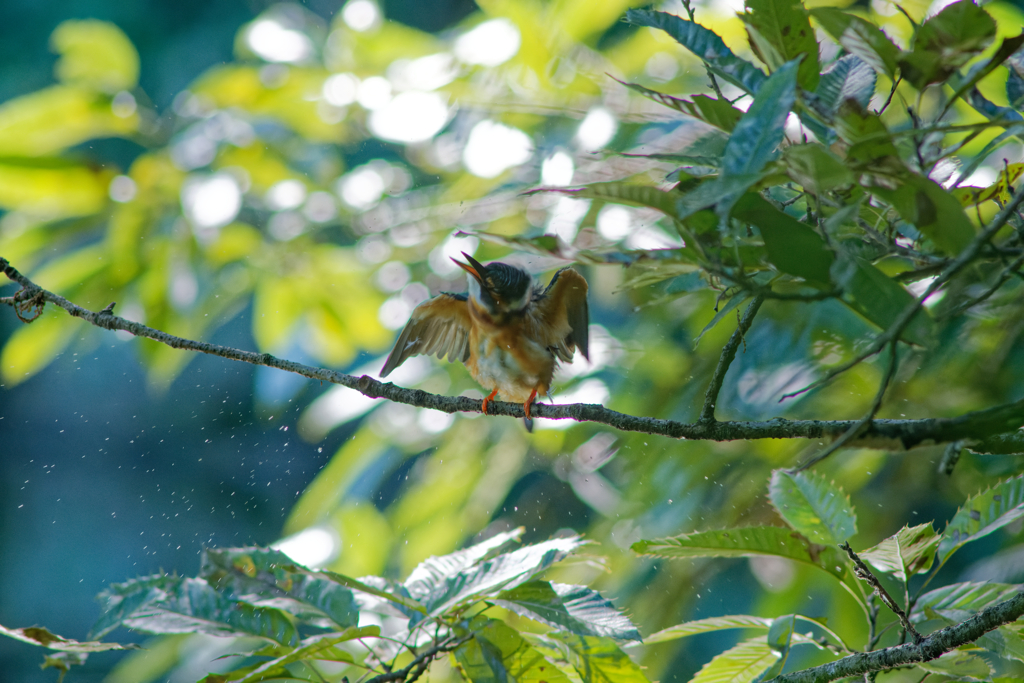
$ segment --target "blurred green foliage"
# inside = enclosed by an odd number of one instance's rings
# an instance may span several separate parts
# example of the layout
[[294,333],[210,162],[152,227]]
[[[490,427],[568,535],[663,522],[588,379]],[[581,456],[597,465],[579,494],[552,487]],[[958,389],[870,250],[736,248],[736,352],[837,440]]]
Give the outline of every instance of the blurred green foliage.
[[[248,309],[257,350],[373,374],[411,308],[430,295],[464,287],[446,258],[464,249],[482,260],[517,259],[539,274],[572,260],[583,265],[591,286],[593,363],[576,362],[559,377],[556,401],[597,401],[624,413],[693,421],[739,306],[756,292],[771,294],[746,337],[717,403],[719,419],[860,418],[876,394],[887,360],[863,362],[814,392],[779,401],[855,357],[991,219],[1018,176],[1024,70],[1016,34],[1023,17],[1013,5],[954,3],[926,21],[927,3],[837,9],[816,3],[750,2],[743,16],[714,3],[697,8],[697,24],[673,15],[629,9],[640,2],[488,0],[458,25],[435,36],[388,20],[371,0],[350,0],[329,24],[296,4],[276,5],[237,33],[235,61],[208,70],[159,112],[138,86],[139,56],[116,26],[94,21],[65,22],[53,33],[57,83],[0,105],[0,254],[39,284],[95,311],[116,300],[121,315],[194,340]],[[963,455],[952,477],[936,473],[942,444],[899,454],[859,447],[834,454],[794,494],[776,471],[816,452],[820,444],[789,441],[742,443],[678,442],[587,425],[540,422],[531,436],[515,421],[440,413],[370,400],[336,387],[313,399],[299,423],[301,435],[315,442],[334,429],[351,435],[296,503],[281,536],[316,530],[335,540],[322,566],[346,576],[404,577],[425,559],[520,525],[531,543],[567,527],[588,535],[606,561],[567,563],[548,575],[613,594],[645,635],[700,617],[828,615],[827,628],[858,649],[867,642],[865,589],[846,572],[822,567],[820,554],[721,552],[722,530],[750,526],[754,544],[778,548],[784,524],[817,543],[847,541],[882,558],[874,565],[921,586],[917,563],[897,564],[889,547],[924,522],[951,518],[959,502],[1022,470],[1019,455]],[[949,280],[902,332],[898,367],[879,417],[947,417],[1019,399],[1024,381],[1018,223],[1016,217],[971,264]],[[51,311],[13,334],[0,356],[4,384],[23,382],[81,336],[110,334]],[[1015,508],[991,512],[999,530],[944,566],[937,582],[1023,580]],[[687,677],[734,640],[704,640],[699,648],[666,636],[630,650],[651,680]],[[463,367],[418,360],[395,382],[447,395],[477,390]],[[768,664],[799,637],[791,621],[748,622],[741,625],[775,630],[734,646],[728,660]],[[111,680],[153,680],[191,655],[177,640],[126,659]],[[165,390],[190,357],[144,340],[137,347],[155,388]],[[95,164],[89,142],[112,137],[128,138],[144,149],[127,169]],[[742,561],[640,559],[631,545],[658,537],[668,557],[740,556]],[[905,541],[931,559],[935,537],[922,530]],[[788,660],[803,667],[832,655],[798,650]],[[1004,657],[992,662],[998,675],[1017,676],[1021,664]],[[506,645],[515,640],[495,622],[480,626]],[[954,520],[972,540],[983,535],[960,515]],[[947,191],[954,177],[981,189]],[[440,664],[430,677],[455,675]],[[464,652],[464,671],[480,663]]]

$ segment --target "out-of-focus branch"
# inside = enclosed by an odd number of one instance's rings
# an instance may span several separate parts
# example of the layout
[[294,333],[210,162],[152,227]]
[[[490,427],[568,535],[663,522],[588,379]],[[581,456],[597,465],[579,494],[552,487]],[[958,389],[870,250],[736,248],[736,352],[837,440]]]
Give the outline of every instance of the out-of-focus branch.
[[[278,358],[270,354],[249,351],[178,337],[114,315],[112,305],[98,312],[89,311],[33,283],[0,257],[0,270],[24,288],[13,296],[0,298],[0,302],[14,306],[24,314],[30,305],[32,313],[45,302],[57,305],[72,315],[107,330],[121,330],[177,348],[279,369],[317,380],[345,386],[367,396],[445,412],[481,412],[482,400],[459,396],[442,396],[378,381],[368,376],[359,377]],[[779,418],[767,421],[690,423],[624,414],[595,404],[535,405],[530,409],[534,417],[592,422],[623,430],[694,440],[723,441],[769,439],[833,439],[857,424],[850,420],[809,420],[791,421]],[[1017,430],[1024,422],[1024,399],[1016,402],[951,418],[934,418],[911,420],[873,420],[852,445],[890,450],[902,450],[921,445],[964,440],[973,451],[1003,453],[1024,452],[1024,433]],[[493,401],[488,404],[488,414],[523,418],[523,404]]]

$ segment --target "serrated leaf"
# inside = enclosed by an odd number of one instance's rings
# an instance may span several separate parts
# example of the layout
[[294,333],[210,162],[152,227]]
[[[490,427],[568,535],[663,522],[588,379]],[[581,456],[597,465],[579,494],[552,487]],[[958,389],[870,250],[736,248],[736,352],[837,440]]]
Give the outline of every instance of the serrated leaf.
[[778,147],[784,138],[786,120],[794,105],[796,94],[796,78],[799,65],[797,61],[790,61],[783,65],[765,81],[751,105],[736,125],[724,151],[722,166],[723,174],[734,176],[748,176],[760,174],[767,163],[776,157]]
[[763,635],[742,642],[718,655],[702,667],[700,671],[692,678],[690,683],[749,683],[774,664],[780,656],[770,648]]
[[894,76],[900,49],[877,27],[861,17],[843,12],[834,8],[822,7],[809,10],[811,15],[842,47],[868,64],[876,71],[890,78]]
[[[335,646],[340,643],[364,637],[375,637],[380,635],[380,626],[369,626],[360,628],[356,627],[351,627],[340,633],[329,633],[312,636],[301,641],[295,649],[280,657],[266,662],[254,669],[242,678],[238,679],[240,683],[253,683],[264,680],[271,672],[297,662],[305,660],[315,660],[338,661],[337,654],[334,650]],[[353,661],[350,655],[347,661]]]
[[748,11],[739,17],[772,46],[781,61],[774,63],[765,60],[771,70],[777,69],[784,63],[804,56],[798,72],[797,81],[801,87],[807,90],[813,90],[818,86],[820,65],[818,55],[818,44],[806,11],[798,0],[747,0],[746,5]]
[[145,591],[148,599],[121,618],[121,623],[126,627],[151,633],[204,633],[217,636],[255,636],[293,646],[297,641],[297,632],[285,613],[277,609],[257,607],[245,602],[232,600],[219,593],[202,579],[183,578],[161,587],[151,586]]
[[570,679],[553,663],[548,660],[540,651],[533,647],[516,631],[500,621],[477,617],[469,626],[476,636],[461,645],[453,653],[458,667],[465,678],[473,683],[568,683]]
[[704,95],[696,95],[690,100],[675,97],[650,89],[638,84],[620,81],[622,85],[656,102],[728,132],[732,131],[736,124],[743,114],[742,110],[735,108],[731,103]]
[[842,580],[847,574],[845,560],[834,547],[817,545],[798,533],[782,527],[750,527],[744,528],[689,533],[674,537],[638,541],[631,546],[633,550],[642,555],[670,558],[697,557],[746,557],[764,555],[788,558],[820,568]]
[[930,619],[930,613],[934,613],[956,621],[961,621],[974,614],[993,605],[1011,598],[1024,590],[1024,584],[1006,584],[990,582],[965,582],[948,585],[925,593],[916,602],[910,616],[911,620],[917,623]]
[[585,586],[572,585],[542,581],[533,581],[500,593],[489,602],[536,621],[580,635],[611,637],[620,640],[640,640],[639,632],[629,619],[608,600],[595,591]]
[[1024,515],[1024,474],[1002,482],[969,498],[956,514],[943,531],[939,551],[943,559],[966,543],[976,540],[990,534]]
[[930,523],[911,527],[905,527],[877,545],[860,553],[860,557],[881,571],[892,573],[901,581],[905,583],[909,577],[928,570],[933,560],[940,540]]
[[846,541],[856,533],[856,515],[845,492],[834,483],[815,473],[806,471],[792,474],[784,470],[776,470],[772,476],[769,487],[769,497],[774,507],[788,524],[814,542],[834,546]]
[[867,109],[875,90],[877,79],[876,72],[863,60],[854,54],[844,55],[821,74],[821,79],[815,93],[818,98],[818,103],[828,112],[834,114],[842,102],[848,99],[856,101],[863,109]]
[[405,580],[404,585],[412,597],[417,599],[429,595],[443,585],[445,580],[494,555],[510,544],[519,540],[525,529],[521,527],[507,532],[499,533],[477,544],[444,556],[431,556],[416,566]]
[[635,25],[652,27],[663,30],[698,57],[707,63],[715,74],[750,94],[756,94],[766,79],[764,73],[752,64],[734,55],[719,36],[710,30],[698,24],[668,13],[647,10],[629,9],[626,14],[626,21]]
[[925,671],[939,675],[951,677],[956,680],[969,681],[990,681],[993,672],[990,665],[980,657],[972,653],[961,651],[952,651],[944,654],[936,659],[925,662],[919,662],[916,666]]
[[0,634],[22,642],[56,651],[76,653],[88,653],[115,650],[141,649],[137,644],[124,644],[94,641],[76,641],[51,633],[48,629],[41,627],[31,627],[12,629],[0,625]]
[[206,549],[202,554],[200,576],[226,595],[262,606],[273,606],[305,619],[326,617],[341,629],[358,625],[359,610],[351,590],[325,578],[317,578],[309,569],[302,573],[292,559],[280,551],[267,548],[246,547],[242,548]]
[[995,38],[996,23],[987,12],[970,0],[961,0],[944,8],[921,25],[915,33],[911,50],[902,54],[898,60],[902,75],[912,84],[919,89],[928,84],[942,82],[972,58],[988,47]]
[[111,584],[96,597],[101,604],[101,614],[89,634],[90,639],[97,640],[121,625],[126,617],[145,605],[160,599],[170,590],[176,587],[181,580],[180,577],[159,574],[131,580],[123,583]]
[[583,544],[582,538],[578,536],[558,538],[531,545],[486,560],[446,578],[421,599],[430,614],[439,615],[460,604],[473,602],[488,597],[496,596],[500,591],[512,588],[526,582],[535,575],[563,559],[571,552]]
[[644,639],[644,643],[648,645],[714,631],[739,628],[754,628],[767,630],[772,625],[772,619],[748,615],[730,615],[732,616],[713,617],[687,622],[663,629],[648,636]]
[[556,631],[547,635],[548,640],[559,644],[569,662],[585,683],[648,683],[648,679],[638,665],[610,638],[580,635]]

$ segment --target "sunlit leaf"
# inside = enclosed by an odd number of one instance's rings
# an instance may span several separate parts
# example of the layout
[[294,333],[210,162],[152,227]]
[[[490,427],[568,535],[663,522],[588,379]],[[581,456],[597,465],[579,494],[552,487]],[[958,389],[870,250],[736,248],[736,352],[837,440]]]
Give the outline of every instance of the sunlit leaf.
[[995,183],[985,188],[971,187],[959,187],[950,191],[953,196],[957,198],[964,207],[973,206],[989,200],[998,199],[1003,202],[1007,201],[1010,197],[1009,190],[1024,173],[1024,163],[1007,164],[1005,169],[1001,170]]
[[724,174],[735,176],[746,176],[760,173],[768,162],[775,158],[778,147],[784,138],[786,119],[792,109],[795,100],[798,63],[791,61],[782,66],[767,79],[755,97],[754,101],[738,122],[725,148],[722,169]]
[[913,527],[905,526],[899,531],[872,548],[860,552],[860,557],[870,563],[879,570],[891,573],[905,583],[911,576],[928,570],[935,556],[940,538],[933,529],[930,522]]
[[1024,584],[1007,584],[991,582],[964,582],[953,584],[929,591],[918,598],[910,615],[912,621],[919,622],[927,620],[930,613],[936,613],[955,621],[962,621],[971,615],[998,603],[1012,598],[1024,590]]
[[605,637],[585,636],[559,631],[548,634],[549,639],[559,643],[567,658],[582,680],[586,683],[647,683],[648,679],[638,665],[632,661],[614,640]]
[[954,651],[943,654],[939,658],[925,662],[921,662],[916,665],[925,671],[939,675],[951,677],[953,680],[984,681],[990,680],[993,672],[992,667],[983,659],[976,654],[962,651]]
[[[136,130],[138,123],[138,114],[121,117],[114,115],[110,99],[84,88],[76,86],[56,85],[10,100],[0,105],[0,155],[7,157],[39,157],[49,155],[89,139],[126,135]],[[73,189],[73,184],[62,185],[61,189]],[[25,164],[12,159],[13,166]],[[66,161],[61,166],[71,166]]]
[[704,95],[695,95],[689,100],[673,97],[645,87],[638,84],[619,81],[625,86],[646,97],[675,110],[693,117],[728,132],[733,130],[736,124],[744,112],[736,108],[731,103]]
[[112,176],[111,172],[52,159],[0,158],[0,208],[23,211],[50,219],[86,215],[99,212],[106,205],[109,182]]
[[875,90],[877,77],[876,72],[863,60],[854,53],[844,56],[831,65],[822,75],[815,93],[819,99],[819,104],[828,112],[834,114],[842,102],[848,99],[852,99],[859,103],[862,108],[866,109]]
[[632,9],[626,13],[626,20],[632,24],[662,29],[678,42],[698,57],[708,63],[714,73],[727,81],[751,94],[756,94],[766,79],[764,73],[748,62],[734,55],[718,35],[701,25],[664,12]]
[[902,75],[917,88],[933,83],[945,81],[953,72],[987,47],[995,39],[996,23],[988,13],[970,0],[962,0],[947,6],[920,26],[915,33],[911,50],[900,55],[899,62]]
[[102,21],[88,19],[63,21],[54,31],[51,38],[51,46],[60,56],[55,68],[58,78],[69,84],[82,86],[110,94],[134,88],[138,80],[140,64],[138,54],[128,37],[116,25]]
[[748,557],[762,555],[783,557],[818,567],[841,579],[846,575],[845,560],[834,547],[817,545],[792,530],[780,527],[749,527],[733,529],[690,533],[674,537],[639,541],[631,546],[634,551],[643,555],[670,558],[695,557]]
[[730,616],[713,617],[687,622],[663,629],[648,636],[644,639],[644,644],[650,644],[673,640],[697,634],[728,629],[743,628],[768,629],[772,623],[772,619],[747,615],[734,615]]
[[895,73],[899,50],[889,37],[873,24],[858,16],[830,7],[822,7],[809,10],[811,15],[842,47],[868,64],[878,72],[892,78]]
[[27,379],[44,368],[72,341],[71,330],[80,324],[63,312],[50,310],[27,325],[22,325],[15,329],[0,353],[0,375],[7,386],[13,386]]
[[795,616],[791,614],[774,619],[767,635],[767,642],[772,651],[776,653],[778,658],[766,671],[761,674],[759,680],[768,680],[782,673],[789,655],[794,636]]
[[586,587],[541,581],[531,581],[510,590],[501,592],[497,597],[488,601],[536,621],[580,635],[603,636],[624,640],[640,640],[640,634],[630,620],[609,601],[601,596],[598,592]]
[[829,545],[837,545],[846,541],[856,533],[856,516],[848,496],[838,485],[811,471],[804,471],[792,474],[784,470],[776,470],[772,475],[769,487],[769,497],[773,505],[787,523],[814,542]]
[[750,683],[779,659],[779,654],[769,646],[764,636],[759,636],[740,643],[713,658],[691,679],[691,683]]
[[453,654],[465,679],[477,683],[507,683],[513,681],[525,683],[569,683],[568,677],[553,663],[547,660],[543,654],[529,644],[519,633],[500,621],[477,617],[469,626],[476,636],[458,647]]
[[[803,57],[798,70],[797,81],[801,88],[812,91],[817,87],[819,80],[818,44],[806,12],[801,3],[795,0],[747,0],[746,5],[748,11],[740,16],[749,28],[753,28],[759,36],[768,42],[780,59],[778,63],[769,60],[765,54],[761,60],[766,62],[773,71],[779,68],[786,62]],[[757,41],[751,41],[753,47]]]
[[428,596],[439,589],[443,590],[447,579],[453,577],[484,560],[494,557],[504,548],[515,542],[522,536],[524,529],[518,528],[507,532],[499,533],[473,546],[442,556],[431,556],[417,565],[405,580],[404,585],[412,597],[418,599]]
[[[1017,36],[1004,39],[994,54],[985,62],[972,66],[963,78],[955,73],[949,84],[954,90],[954,98],[960,97],[973,88],[979,82],[1004,63],[1024,45],[1024,32]],[[1016,73],[1012,65],[1007,64],[1009,75],[1007,83],[1007,90],[1008,96],[1012,88],[1011,82]],[[1016,98],[1010,97],[1011,106]]]
[[1019,518],[1024,516],[1024,474],[1002,482],[973,496],[969,497],[943,531],[938,552],[945,558],[965,544],[988,535]]
[[238,679],[241,683],[253,683],[264,680],[270,672],[293,663],[305,660],[319,660],[338,661],[341,654],[341,661],[353,661],[351,655],[335,649],[337,644],[355,639],[380,635],[380,626],[368,626],[363,628],[351,627],[340,633],[331,633],[312,636],[301,641],[295,649],[285,655],[266,662],[254,669],[242,678]]

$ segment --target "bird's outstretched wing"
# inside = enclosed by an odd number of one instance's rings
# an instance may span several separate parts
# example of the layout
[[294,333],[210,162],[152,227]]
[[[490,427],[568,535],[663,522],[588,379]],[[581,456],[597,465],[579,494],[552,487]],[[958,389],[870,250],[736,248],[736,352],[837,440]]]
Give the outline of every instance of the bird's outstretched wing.
[[589,360],[589,340],[588,336],[589,316],[587,300],[588,285],[585,279],[574,268],[567,267],[556,272],[549,285],[535,302],[534,313],[542,339],[561,361],[571,363],[575,347],[579,349],[583,356]]
[[450,363],[456,360],[464,362],[469,359],[469,343],[470,321],[467,301],[465,295],[443,293],[415,307],[409,321],[401,333],[381,372],[381,377],[385,377],[411,356],[419,354],[435,354],[439,359],[447,355]]

